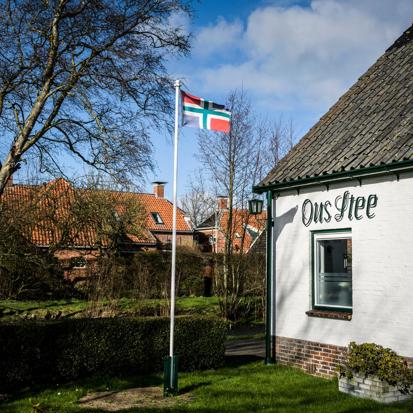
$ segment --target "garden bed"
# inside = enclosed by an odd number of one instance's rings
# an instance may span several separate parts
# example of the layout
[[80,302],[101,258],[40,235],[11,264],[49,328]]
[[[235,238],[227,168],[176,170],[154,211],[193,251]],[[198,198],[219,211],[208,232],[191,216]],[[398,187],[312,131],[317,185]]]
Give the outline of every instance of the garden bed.
[[339,378],[339,391],[353,396],[370,399],[383,403],[391,403],[410,399],[413,392],[413,371],[409,367],[406,360],[390,349],[374,343],[366,343],[358,344],[352,341],[348,347],[346,358],[343,364],[338,366]]

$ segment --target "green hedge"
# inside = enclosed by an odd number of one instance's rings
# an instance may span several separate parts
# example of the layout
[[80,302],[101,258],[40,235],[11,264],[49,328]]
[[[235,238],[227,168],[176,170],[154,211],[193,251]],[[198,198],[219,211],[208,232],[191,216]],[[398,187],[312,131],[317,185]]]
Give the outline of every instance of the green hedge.
[[[142,374],[162,371],[162,358],[168,354],[169,336],[169,318],[114,318],[92,319],[72,319],[43,322],[24,322],[16,324],[0,324],[0,392],[13,390],[35,383],[61,382],[91,375],[124,374]],[[178,317],[176,321],[175,338],[175,353],[180,356],[179,371],[187,371],[217,367],[222,365],[224,357],[224,343],[226,332],[225,323],[219,319],[195,317]]]

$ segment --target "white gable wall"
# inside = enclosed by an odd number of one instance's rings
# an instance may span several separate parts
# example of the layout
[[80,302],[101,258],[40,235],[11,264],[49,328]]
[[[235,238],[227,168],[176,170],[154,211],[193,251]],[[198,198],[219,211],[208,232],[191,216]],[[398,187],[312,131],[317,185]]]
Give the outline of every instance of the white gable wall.
[[[413,357],[413,174],[402,174],[398,182],[395,175],[373,178],[363,178],[362,185],[356,180],[344,183],[331,185],[328,190],[325,185],[296,191],[281,192],[275,202],[276,214],[274,235],[276,243],[276,336],[286,337],[346,347],[350,341],[363,342],[373,342],[391,348],[403,356]],[[351,321],[310,317],[305,313],[312,308],[311,241],[311,230],[331,229],[352,228],[353,280],[353,313]],[[377,195],[378,199],[377,205],[374,209],[375,217],[369,220],[363,212],[363,219],[350,221],[347,216],[340,222],[336,222],[334,216],[329,223],[313,223],[306,227],[302,221],[302,204],[307,199],[318,203],[330,200],[335,215],[334,202],[337,196],[342,195],[346,190],[355,196],[362,196],[366,198],[371,194]]]

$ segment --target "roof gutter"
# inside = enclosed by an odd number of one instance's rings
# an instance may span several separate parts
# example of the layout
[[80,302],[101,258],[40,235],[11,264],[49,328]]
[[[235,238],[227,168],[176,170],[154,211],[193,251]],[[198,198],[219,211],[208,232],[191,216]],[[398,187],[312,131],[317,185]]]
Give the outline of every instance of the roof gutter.
[[395,162],[389,164],[359,168],[348,171],[335,172],[328,174],[298,179],[284,182],[271,183],[263,186],[258,185],[253,187],[253,193],[261,194],[270,191],[282,191],[317,185],[325,183],[330,183],[355,179],[359,179],[363,177],[370,176],[384,175],[392,173],[398,173],[413,170],[413,160],[407,160],[403,161]]

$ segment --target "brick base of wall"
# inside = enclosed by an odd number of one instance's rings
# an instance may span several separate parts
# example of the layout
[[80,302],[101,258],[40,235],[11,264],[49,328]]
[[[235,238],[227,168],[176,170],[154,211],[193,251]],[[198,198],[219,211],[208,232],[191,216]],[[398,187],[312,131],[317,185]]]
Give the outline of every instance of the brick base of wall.
[[343,362],[348,348],[338,346],[296,339],[276,336],[276,354],[277,362],[284,365],[294,366],[300,368],[309,374],[329,378],[336,376],[336,370],[337,365]]
[[[276,339],[276,359],[279,364],[297,367],[312,375],[330,378],[336,376],[336,367],[340,364],[344,362],[347,352],[347,347],[344,347],[297,339],[277,336]],[[405,357],[409,367],[413,368],[413,357]]]

